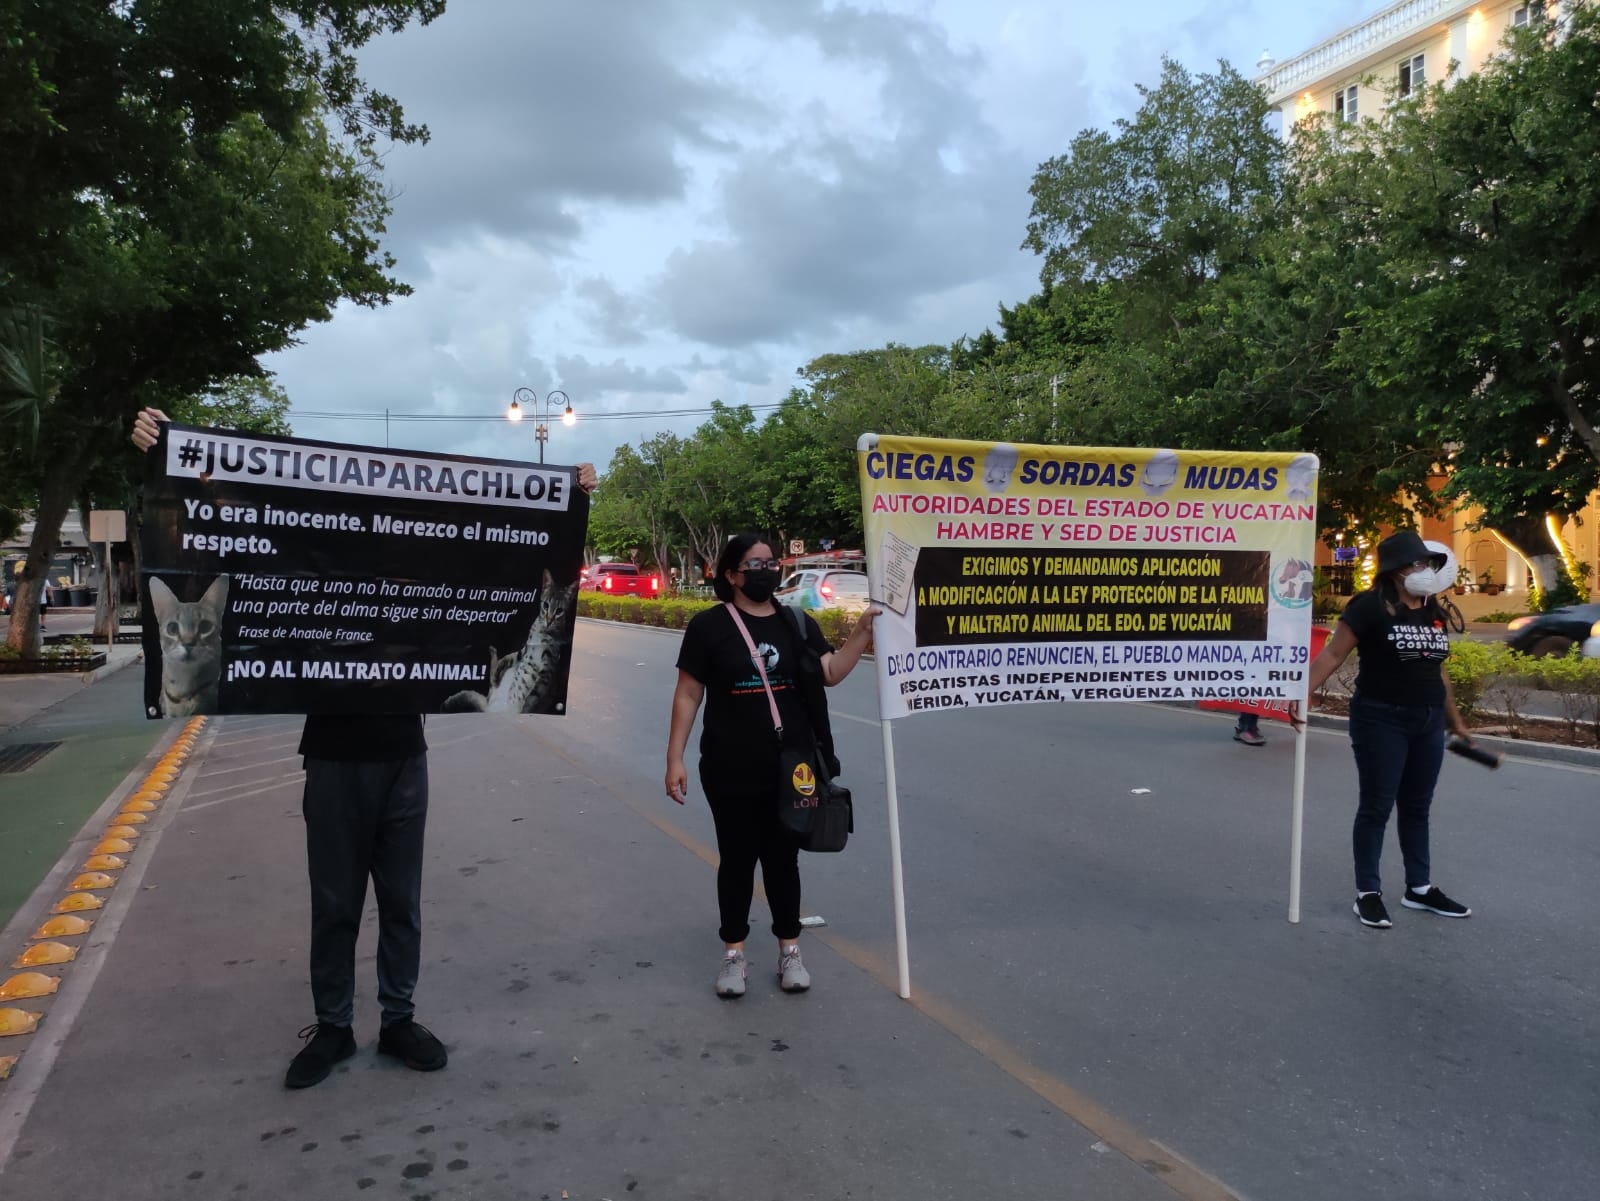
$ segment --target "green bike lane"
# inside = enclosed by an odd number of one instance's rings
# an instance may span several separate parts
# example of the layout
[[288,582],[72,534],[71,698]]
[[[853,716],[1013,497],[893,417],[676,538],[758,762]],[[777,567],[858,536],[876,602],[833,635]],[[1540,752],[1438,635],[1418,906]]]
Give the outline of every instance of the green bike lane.
[[0,748],[28,743],[61,743],[24,771],[0,773],[0,929],[6,925],[56,863],[84,823],[176,723],[149,721],[141,713],[142,672],[130,664],[92,681],[20,677],[0,678],[0,691],[7,693],[6,711],[14,718],[30,710],[29,689],[41,710],[0,730]]

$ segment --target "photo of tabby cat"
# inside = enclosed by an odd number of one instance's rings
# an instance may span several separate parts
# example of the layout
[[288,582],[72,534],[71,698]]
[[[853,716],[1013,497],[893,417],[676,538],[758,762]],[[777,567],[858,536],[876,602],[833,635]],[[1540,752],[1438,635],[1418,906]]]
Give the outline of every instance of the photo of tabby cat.
[[161,716],[171,717],[213,713],[217,707],[222,658],[222,628],[230,576],[218,575],[198,602],[181,602],[168,585],[152,575],[149,580],[150,597],[159,637],[162,661]]
[[444,702],[443,712],[482,712],[524,714],[555,712],[553,686],[557,679],[564,653],[570,645],[571,614],[578,588],[578,581],[556,588],[548,570],[543,573],[538,612],[520,652],[499,658],[491,647],[487,694],[468,690],[455,693]]

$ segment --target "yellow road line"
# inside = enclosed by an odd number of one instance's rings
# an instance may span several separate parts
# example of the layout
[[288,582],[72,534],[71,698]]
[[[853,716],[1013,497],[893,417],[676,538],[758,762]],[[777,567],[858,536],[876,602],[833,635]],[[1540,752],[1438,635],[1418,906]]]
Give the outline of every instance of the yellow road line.
[[[1183,1201],[1240,1201],[1239,1196],[1222,1182],[1037,1065],[965,1012],[919,988],[908,1002],[916,1010],[1104,1143],[1155,1177]],[[656,811],[644,807],[590,775],[585,764],[562,747],[530,730],[530,735],[640,817],[708,865],[717,867],[718,854]],[[830,931],[814,928],[807,932],[891,992],[898,994],[898,969],[894,963]],[[758,883],[757,895],[765,899]]]

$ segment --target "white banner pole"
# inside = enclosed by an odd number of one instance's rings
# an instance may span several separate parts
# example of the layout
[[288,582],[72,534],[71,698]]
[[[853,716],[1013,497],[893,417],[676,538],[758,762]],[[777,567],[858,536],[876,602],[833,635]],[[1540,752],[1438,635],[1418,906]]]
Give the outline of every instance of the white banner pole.
[[[1307,728],[1304,722],[1296,732],[1291,827],[1291,852],[1288,921],[1292,924],[1298,924],[1300,920],[1301,878],[1303,834],[1303,818]],[[1309,709],[1309,699],[1303,703]]]
[[887,719],[880,719],[884,752],[895,930],[897,958],[899,994],[902,999],[910,999],[909,968],[902,863],[894,750],[892,740],[892,722]]

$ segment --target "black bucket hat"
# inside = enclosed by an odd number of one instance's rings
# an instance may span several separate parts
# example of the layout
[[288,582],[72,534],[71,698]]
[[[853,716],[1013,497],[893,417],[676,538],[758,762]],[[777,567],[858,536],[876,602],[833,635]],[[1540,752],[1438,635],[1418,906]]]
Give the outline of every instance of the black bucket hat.
[[1430,549],[1415,530],[1406,529],[1395,533],[1380,542],[1377,549],[1377,570],[1380,575],[1400,570],[1417,561],[1429,560],[1436,569],[1442,567],[1447,560],[1446,556]]

